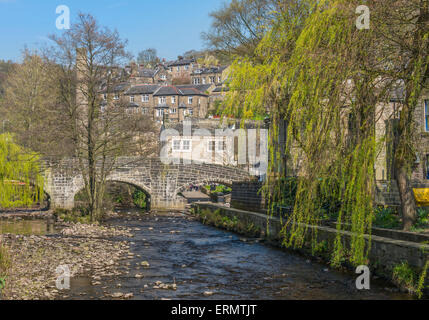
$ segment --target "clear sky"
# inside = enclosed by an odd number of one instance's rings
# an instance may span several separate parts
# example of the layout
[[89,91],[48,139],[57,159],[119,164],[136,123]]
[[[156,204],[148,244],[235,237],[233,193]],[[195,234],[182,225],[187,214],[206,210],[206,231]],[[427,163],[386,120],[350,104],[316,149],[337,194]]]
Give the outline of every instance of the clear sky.
[[128,50],[136,56],[140,50],[148,48],[157,48],[159,57],[171,60],[191,49],[199,50],[205,46],[201,38],[201,32],[208,30],[211,22],[208,13],[221,7],[226,0],[0,0],[0,59],[19,61],[22,49],[26,46],[32,48],[47,41],[47,35],[59,32],[56,28],[56,8],[60,5],[67,5],[71,11],[71,23],[75,20],[76,14],[80,12],[89,13],[96,17],[100,24],[119,31],[122,38],[129,41]]

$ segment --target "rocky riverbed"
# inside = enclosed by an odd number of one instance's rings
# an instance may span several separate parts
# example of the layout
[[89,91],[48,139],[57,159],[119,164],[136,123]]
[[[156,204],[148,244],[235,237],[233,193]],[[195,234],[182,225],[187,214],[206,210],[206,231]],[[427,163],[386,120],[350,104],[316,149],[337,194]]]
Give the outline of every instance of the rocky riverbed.
[[97,274],[93,278],[95,285],[97,280],[103,277],[113,277],[121,275],[120,261],[126,259],[130,255],[128,242],[122,239],[133,237],[132,233],[126,227],[107,227],[95,225],[67,224],[62,224],[60,234],[50,236],[28,236],[8,234],[0,235],[0,243],[8,248],[11,258],[12,265],[6,280],[6,287],[3,291],[2,299],[21,300],[48,300],[55,299],[61,294],[56,287],[57,275],[56,271],[59,266],[68,266],[72,277],[83,275]]

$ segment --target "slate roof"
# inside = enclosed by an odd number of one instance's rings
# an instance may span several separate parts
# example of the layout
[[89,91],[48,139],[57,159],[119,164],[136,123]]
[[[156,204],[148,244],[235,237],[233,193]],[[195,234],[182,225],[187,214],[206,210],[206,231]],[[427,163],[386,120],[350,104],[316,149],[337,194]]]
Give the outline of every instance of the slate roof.
[[174,95],[185,96],[207,96],[206,94],[199,90],[196,86],[188,85],[173,86],[169,85],[171,86],[161,86],[154,94],[154,96],[170,96]]
[[224,87],[218,86],[220,87],[217,87],[211,92],[216,93],[228,92],[230,89],[228,87]]
[[157,71],[158,70],[144,68],[140,68],[138,71],[138,76],[141,77],[152,78],[156,75]]
[[99,91],[102,93],[110,93],[115,92],[113,93],[121,92],[125,91],[130,86],[129,83],[121,83],[113,85],[109,89],[108,87],[104,85],[104,87]]
[[224,66],[220,66],[222,67],[217,67],[203,68],[197,69],[193,71],[192,75],[210,74],[217,73],[221,73],[228,67]]
[[137,86],[133,86],[124,94],[127,95],[135,95],[148,94],[152,94],[158,90],[161,86],[159,85],[135,85]]
[[192,63],[194,63],[197,61],[193,58],[189,59],[181,59],[171,62],[167,64],[167,67],[171,67],[178,66],[188,65]]

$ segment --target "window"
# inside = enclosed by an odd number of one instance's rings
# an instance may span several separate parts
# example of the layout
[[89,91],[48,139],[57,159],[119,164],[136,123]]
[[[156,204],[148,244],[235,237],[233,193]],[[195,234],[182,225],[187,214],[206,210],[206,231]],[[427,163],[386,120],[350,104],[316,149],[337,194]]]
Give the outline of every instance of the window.
[[173,143],[173,150],[176,151],[180,151],[181,149],[181,141],[179,140],[174,140]]
[[189,109],[188,111],[189,115],[191,115],[192,117],[193,113],[193,109]]
[[176,97],[172,96],[174,97],[171,97],[171,103],[174,104],[176,103]]
[[189,70],[189,66],[187,65],[185,65],[184,67],[184,71],[185,69],[186,71]]
[[145,115],[148,113],[148,109],[146,108],[142,108],[142,114]]
[[135,96],[131,95],[133,96],[130,96],[130,102],[134,102],[135,100]]
[[218,79],[218,83],[221,83],[222,81],[221,76],[219,76]]
[[176,70],[179,72],[180,70],[180,65],[179,67],[178,65]]
[[188,97],[188,104],[191,105],[193,104],[193,97]]
[[157,109],[156,112],[156,116],[159,117],[163,117],[164,113],[164,110],[162,109]]
[[190,145],[190,140],[184,140],[183,143],[183,151],[190,151],[191,143]]
[[159,104],[164,105],[162,104],[166,104],[166,97],[159,97]]
[[225,149],[225,141],[217,141],[217,150],[220,151],[225,151],[226,147]]
[[159,77],[163,80],[166,80],[166,75],[164,74]]
[[428,132],[429,132],[429,100],[425,100],[424,102],[425,106],[425,131]]
[[188,152],[191,151],[191,141],[189,140],[173,140],[173,151],[180,152],[180,151],[184,152]]
[[210,79],[210,83],[215,83],[215,76],[211,76],[209,79]]
[[170,108],[170,114],[176,114],[177,113],[177,109],[176,108],[172,108],[171,110]]
[[119,100],[119,94],[117,93],[115,93],[114,98],[114,100]]
[[202,78],[202,84],[206,84],[206,78]]
[[199,85],[200,83],[200,78],[194,78],[193,81],[194,86],[195,85]]
[[209,141],[208,144],[208,151],[210,152],[221,151],[225,151],[225,142],[223,141]]
[[149,101],[149,95],[142,95],[142,102],[144,103],[148,103]]
[[208,148],[209,152],[214,152],[216,149],[216,141],[209,141]]
[[106,100],[107,98],[107,94],[103,94],[103,99]]

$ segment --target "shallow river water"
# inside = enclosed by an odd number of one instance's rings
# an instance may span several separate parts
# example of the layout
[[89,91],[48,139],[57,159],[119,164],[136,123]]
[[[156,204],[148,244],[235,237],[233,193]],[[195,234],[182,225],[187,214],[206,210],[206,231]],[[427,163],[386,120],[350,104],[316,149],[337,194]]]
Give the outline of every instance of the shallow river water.
[[[92,286],[90,277],[72,278],[71,289],[64,298],[69,299],[110,299],[113,293],[133,293],[135,299],[263,299],[410,299],[408,295],[392,292],[392,287],[380,280],[372,281],[370,291],[358,291],[355,287],[356,276],[331,270],[328,266],[312,261],[305,257],[258,243],[251,239],[245,239],[235,234],[204,225],[181,214],[169,214],[161,216],[149,215],[140,218],[124,218],[111,221],[109,225],[118,225],[132,228],[135,236],[131,240],[131,250],[136,256],[133,260],[125,260],[123,268],[127,274],[114,279],[103,279],[99,285]],[[177,284],[177,291],[152,288],[158,280],[166,284]],[[141,268],[141,261],[149,261],[150,268]],[[136,279],[135,274],[143,275],[143,279]],[[214,293],[209,297],[205,297],[204,292]]]

